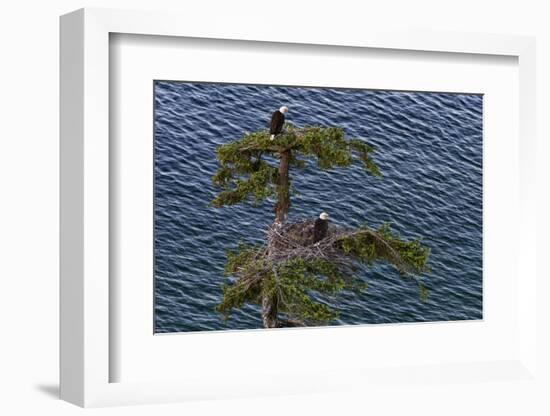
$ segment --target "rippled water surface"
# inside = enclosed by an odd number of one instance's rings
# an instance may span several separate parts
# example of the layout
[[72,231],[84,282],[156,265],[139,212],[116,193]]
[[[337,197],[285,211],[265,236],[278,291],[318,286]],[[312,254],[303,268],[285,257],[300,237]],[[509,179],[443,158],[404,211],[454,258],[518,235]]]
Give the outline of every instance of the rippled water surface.
[[374,156],[384,175],[381,179],[367,175],[361,166],[324,172],[312,164],[306,170],[291,172],[293,183],[300,194],[292,200],[291,219],[314,217],[321,211],[330,212],[332,222],[347,226],[358,226],[365,222],[374,227],[388,221],[405,238],[422,237],[431,250],[430,264],[432,272],[424,277],[430,292],[427,302],[420,302],[417,285],[412,281],[403,279],[390,267],[383,265],[362,269],[370,288],[360,296],[345,294],[338,298],[340,317],[334,324],[358,324],[477,319],[482,318],[482,95],[407,92],[166,82],[155,82],[155,332],[166,332],[258,328],[262,326],[258,307],[250,306],[235,312],[226,323],[214,309],[220,300],[226,251],[237,246],[239,241],[261,242],[266,228],[273,221],[272,200],[257,206],[244,204],[218,209],[207,206],[217,193],[210,180],[218,166],[215,154],[217,146],[241,137],[244,132],[265,128],[273,111],[282,105],[289,106],[287,120],[298,126],[317,124],[344,127],[348,137],[358,137],[375,146],[377,152]]

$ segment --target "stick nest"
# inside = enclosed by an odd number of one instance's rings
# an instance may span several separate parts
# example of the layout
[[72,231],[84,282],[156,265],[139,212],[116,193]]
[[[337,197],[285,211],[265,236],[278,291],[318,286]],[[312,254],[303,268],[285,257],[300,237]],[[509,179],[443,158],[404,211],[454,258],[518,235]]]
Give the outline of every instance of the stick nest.
[[[321,241],[314,243],[314,220],[307,219],[301,221],[285,224],[274,223],[267,231],[267,246],[264,254],[269,261],[275,264],[282,264],[298,258],[307,261],[321,260],[328,261],[341,266],[351,266],[354,258],[358,257],[368,262],[383,258],[393,265],[402,275],[410,275],[421,271],[422,267],[416,267],[401,249],[404,247],[395,247],[395,236],[389,235],[389,227],[385,226],[380,230],[375,230],[365,226],[358,229],[350,229],[330,223],[327,234]],[[361,253],[361,248],[366,249]]]

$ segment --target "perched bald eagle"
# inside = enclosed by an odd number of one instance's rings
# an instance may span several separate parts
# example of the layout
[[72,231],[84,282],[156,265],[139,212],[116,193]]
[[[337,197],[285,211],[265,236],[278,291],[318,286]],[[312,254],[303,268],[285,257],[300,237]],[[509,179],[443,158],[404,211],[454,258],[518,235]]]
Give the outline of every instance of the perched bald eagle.
[[271,135],[270,140],[274,140],[276,136],[281,133],[284,125],[285,119],[285,115],[288,111],[288,108],[286,106],[282,106],[272,114],[270,125],[270,133]]
[[328,225],[329,215],[323,211],[315,222],[314,225],[314,233],[313,243],[317,243],[326,237],[328,230]]

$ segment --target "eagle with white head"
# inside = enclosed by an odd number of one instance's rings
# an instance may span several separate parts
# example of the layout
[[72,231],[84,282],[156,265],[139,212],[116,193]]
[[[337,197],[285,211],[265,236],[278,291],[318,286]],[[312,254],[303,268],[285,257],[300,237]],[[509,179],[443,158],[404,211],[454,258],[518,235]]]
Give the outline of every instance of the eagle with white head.
[[284,125],[285,119],[285,115],[288,111],[288,108],[286,106],[282,106],[272,114],[270,125],[270,140],[274,140],[277,135],[281,134]]

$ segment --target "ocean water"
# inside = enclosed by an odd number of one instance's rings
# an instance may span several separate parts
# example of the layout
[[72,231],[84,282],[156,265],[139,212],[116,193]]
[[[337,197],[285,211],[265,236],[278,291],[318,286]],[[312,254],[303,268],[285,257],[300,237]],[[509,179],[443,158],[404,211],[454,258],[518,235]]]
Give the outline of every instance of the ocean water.
[[210,181],[218,166],[216,147],[241,137],[245,132],[265,128],[273,111],[283,105],[289,106],[287,120],[298,126],[317,124],[343,127],[348,137],[360,138],[376,148],[374,158],[383,173],[382,179],[368,175],[360,165],[329,171],[319,171],[313,162],[304,170],[290,172],[298,196],[293,196],[290,219],[314,218],[322,211],[328,212],[333,223],[353,227],[366,223],[375,227],[387,221],[404,238],[420,238],[432,250],[429,262],[432,272],[422,277],[430,291],[428,301],[421,303],[416,284],[385,264],[362,268],[362,276],[369,284],[368,290],[360,296],[344,293],[337,298],[340,318],[331,324],[369,324],[482,319],[482,152],[483,100],[482,95],[219,84],[156,81],[155,86],[155,274],[155,329],[156,333],[233,329],[262,328],[259,307],[249,305],[235,312],[227,322],[213,309],[220,302],[226,251],[236,247],[240,241],[262,242],[266,228],[273,220],[273,200],[257,206],[244,204],[216,209],[208,205],[218,191]]

